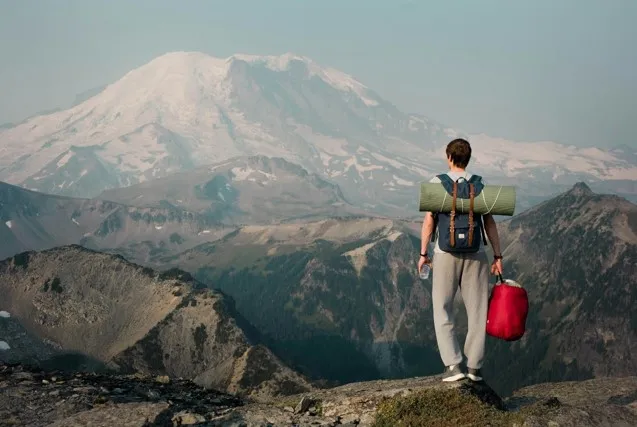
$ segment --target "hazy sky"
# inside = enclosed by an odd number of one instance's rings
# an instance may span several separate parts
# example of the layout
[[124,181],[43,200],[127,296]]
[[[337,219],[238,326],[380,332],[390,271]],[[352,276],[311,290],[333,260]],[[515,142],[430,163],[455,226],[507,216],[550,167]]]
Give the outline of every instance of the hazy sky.
[[131,69],[171,50],[197,50],[224,58],[234,53],[277,54],[291,51],[350,73],[403,110],[425,114],[452,127],[520,140],[548,139],[569,144],[608,146],[627,144],[636,147],[637,94],[637,0],[466,0],[462,1],[388,0],[186,0],[0,0],[0,122],[18,121],[41,110],[69,105],[78,93],[114,81]]

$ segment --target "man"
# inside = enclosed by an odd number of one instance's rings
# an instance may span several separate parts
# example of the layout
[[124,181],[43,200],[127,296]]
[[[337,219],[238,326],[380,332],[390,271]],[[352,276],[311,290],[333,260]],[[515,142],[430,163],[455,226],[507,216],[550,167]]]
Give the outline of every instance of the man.
[[[495,221],[491,214],[482,216],[483,225],[494,252],[494,261],[490,264],[482,242],[477,252],[462,253],[446,252],[440,248],[440,231],[437,235],[434,245],[434,262],[432,266],[432,300],[436,338],[441,358],[446,367],[443,377],[444,382],[456,381],[468,377],[474,381],[482,381],[481,369],[484,355],[486,336],[486,323],[488,308],[489,280],[489,271],[494,274],[503,272],[499,238]],[[454,181],[471,180],[472,174],[466,171],[471,157],[471,146],[465,139],[456,139],[447,144],[446,153],[449,169],[447,175]],[[459,286],[464,302],[468,319],[468,332],[464,347],[464,353],[467,359],[465,372],[463,365],[463,357],[454,331],[453,302]],[[424,265],[431,262],[427,250],[434,228],[435,215],[428,211],[423,221],[421,251],[418,267],[419,272]],[[429,182],[442,182],[437,176]]]

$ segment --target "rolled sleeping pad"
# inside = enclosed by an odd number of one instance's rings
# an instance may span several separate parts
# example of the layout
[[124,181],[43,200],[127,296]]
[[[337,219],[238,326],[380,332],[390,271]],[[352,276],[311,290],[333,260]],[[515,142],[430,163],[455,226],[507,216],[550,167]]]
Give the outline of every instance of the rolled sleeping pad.
[[[516,202],[516,191],[514,186],[485,185],[482,191],[474,200],[474,212],[481,215],[490,214],[496,215],[513,216],[514,214]],[[447,213],[451,212],[452,202],[452,197],[445,189],[441,183],[421,183],[419,211],[424,212],[426,211]],[[457,198],[456,205],[456,211],[460,213],[469,213],[470,199],[465,199]]]

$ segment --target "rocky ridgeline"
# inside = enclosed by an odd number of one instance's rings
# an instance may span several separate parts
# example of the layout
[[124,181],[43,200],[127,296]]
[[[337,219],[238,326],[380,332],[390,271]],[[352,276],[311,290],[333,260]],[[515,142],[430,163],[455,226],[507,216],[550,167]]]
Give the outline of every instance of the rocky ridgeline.
[[[59,426],[104,425],[140,426],[147,425],[185,425],[199,423],[224,414],[244,404],[239,398],[223,393],[202,388],[190,381],[162,376],[155,377],[139,375],[120,376],[89,373],[45,372],[34,370],[18,365],[1,365],[0,370],[0,425],[25,425],[34,426],[55,425]],[[110,423],[117,419],[117,424]]]
[[258,403],[198,386],[187,380],[158,376],[129,375],[125,376],[89,373],[45,372],[18,365],[0,364],[0,425],[60,426],[174,426],[187,425],[210,426],[390,426],[411,425],[460,426],[464,425],[521,426],[637,426],[637,378],[600,379],[577,383],[543,384],[521,390],[505,401],[501,399],[486,385],[464,382],[445,384],[435,377],[355,383],[331,389],[320,390]]

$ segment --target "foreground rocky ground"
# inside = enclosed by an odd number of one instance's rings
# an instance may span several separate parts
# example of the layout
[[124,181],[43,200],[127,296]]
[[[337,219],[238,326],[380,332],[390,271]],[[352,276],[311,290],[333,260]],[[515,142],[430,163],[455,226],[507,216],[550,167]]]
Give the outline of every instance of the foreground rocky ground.
[[637,426],[637,377],[593,380],[582,382],[537,385],[519,391],[504,402],[488,386],[463,382],[445,385],[436,377],[358,383],[257,403],[239,399],[227,394],[204,389],[187,380],[136,375],[127,376],[81,373],[43,372],[16,365],[0,365],[0,425],[7,426],[158,426],[196,425],[203,426],[323,426],[349,425],[372,426],[458,426],[467,425],[486,426]]

